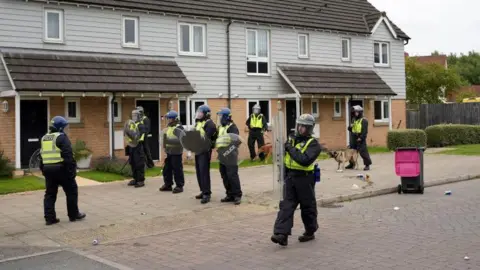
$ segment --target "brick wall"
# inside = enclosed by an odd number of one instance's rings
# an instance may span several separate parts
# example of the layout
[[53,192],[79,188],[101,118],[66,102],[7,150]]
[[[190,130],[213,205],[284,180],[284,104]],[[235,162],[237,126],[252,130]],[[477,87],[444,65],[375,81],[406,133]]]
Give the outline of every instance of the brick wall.
[[7,99],[0,98],[0,105],[5,99],[9,105],[9,111],[6,113],[3,112],[3,106],[0,110],[0,151],[4,150],[4,153],[11,161],[13,164],[15,161],[15,98],[5,98]]

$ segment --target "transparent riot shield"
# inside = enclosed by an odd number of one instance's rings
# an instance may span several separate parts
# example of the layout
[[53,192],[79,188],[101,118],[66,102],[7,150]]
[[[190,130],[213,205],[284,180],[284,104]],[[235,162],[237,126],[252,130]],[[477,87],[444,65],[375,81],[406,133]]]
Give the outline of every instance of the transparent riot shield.
[[217,158],[220,164],[228,166],[240,165],[243,160],[239,157],[244,153],[248,153],[248,147],[246,141],[240,136],[236,134],[230,133],[218,136],[215,146],[217,154]]
[[124,137],[126,142],[128,146],[132,147],[136,147],[138,144],[140,135],[139,130],[137,126],[133,120],[127,120],[124,125]]
[[193,127],[187,130],[186,130],[180,141],[182,145],[185,150],[190,151],[194,153],[202,153],[207,151],[212,148],[214,142],[213,142],[208,138],[205,136],[203,132],[197,130]]
[[272,126],[273,136],[272,140],[273,156],[273,189],[280,201],[284,199],[284,175],[285,171],[284,162],[284,144],[286,140],[285,136],[286,131],[284,113],[280,110],[277,115],[273,117]]

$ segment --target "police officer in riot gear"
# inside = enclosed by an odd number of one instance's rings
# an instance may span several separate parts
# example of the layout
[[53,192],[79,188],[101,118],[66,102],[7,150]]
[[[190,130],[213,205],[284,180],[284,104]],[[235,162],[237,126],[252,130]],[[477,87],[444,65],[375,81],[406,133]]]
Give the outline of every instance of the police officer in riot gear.
[[[261,107],[257,104],[253,106],[253,113],[249,117],[246,122],[246,124],[249,130],[248,145],[250,154],[250,158],[253,162],[256,156],[255,147],[255,143],[256,141],[259,149],[265,144],[263,135],[265,130],[267,130],[267,121],[264,116],[264,115],[260,113]],[[263,161],[265,157],[263,153],[259,153],[259,158]]]
[[195,163],[197,180],[201,191],[201,193],[194,198],[200,199],[202,204],[205,204],[209,202],[211,197],[211,189],[210,166],[212,151],[214,147],[216,139],[217,131],[216,125],[211,119],[211,111],[208,105],[202,105],[197,109],[196,116],[196,120],[195,129],[200,132],[201,136],[205,139],[205,141],[208,145],[202,149],[199,153],[195,153]]
[[133,186],[136,188],[143,187],[145,184],[145,154],[144,147],[142,143],[145,139],[146,135],[146,129],[144,125],[141,120],[141,113],[137,110],[132,110],[132,119],[135,123],[129,127],[132,134],[134,134],[138,141],[138,144],[134,146],[127,146],[127,152],[129,156],[129,162],[132,170],[133,178],[128,184],[129,186]]
[[60,116],[55,116],[51,121],[48,133],[41,138],[40,168],[46,180],[46,189],[44,199],[44,217],[47,225],[51,225],[61,221],[56,217],[55,206],[59,185],[61,185],[65,193],[66,197],[69,220],[73,222],[85,218],[86,214],[79,212],[78,205],[78,187],[75,178],[77,169],[70,141],[64,130],[68,124],[67,120]]
[[[163,134],[164,138],[163,137],[165,151],[167,155],[164,164],[163,173],[164,185],[158,190],[163,191],[173,191],[173,193],[179,193],[183,192],[184,182],[184,178],[183,165],[182,160],[183,148],[180,141],[180,133],[183,131],[183,127],[180,123],[179,118],[177,112],[172,110],[168,112],[165,116],[168,122],[167,132]],[[175,179],[176,187],[172,189],[173,183],[173,179]]]
[[317,207],[315,195],[315,178],[314,173],[315,167],[314,163],[321,152],[321,147],[317,140],[312,137],[315,120],[313,116],[309,114],[303,114],[296,121],[297,125],[294,137],[290,137],[285,144],[285,155],[284,159],[285,171],[284,197],[279,206],[280,209],[274,227],[274,234],[271,238],[272,242],[285,246],[288,245],[288,236],[291,235],[291,230],[293,226],[294,214],[296,208],[300,203],[302,220],[304,224],[305,230],[304,234],[298,238],[301,243],[315,239],[314,233],[318,230],[317,215]]
[[143,146],[146,159],[146,164],[148,168],[153,168],[155,164],[154,163],[151,154],[149,142],[149,138],[151,131],[151,123],[150,119],[146,116],[144,112],[144,108],[142,106],[138,106],[137,105],[136,110],[138,110],[140,114],[140,119],[141,123],[145,126],[145,137],[143,141],[142,142],[142,146]]
[[229,134],[239,135],[239,131],[232,119],[231,110],[227,108],[222,108],[217,114],[220,118],[220,126],[218,129],[218,136],[216,146],[220,154],[226,151],[232,151],[229,146],[235,146],[234,150],[221,158],[230,159],[219,163],[219,169],[224,185],[226,192],[226,197],[220,201],[226,203],[231,202],[238,206],[241,202],[242,193],[238,171],[238,146],[241,142],[238,137],[233,139]]
[[[350,148],[357,150],[362,158],[365,166],[364,170],[366,171],[370,170],[370,166],[372,163],[370,156],[368,152],[367,144],[368,124],[368,120],[363,117],[363,108],[358,105],[352,107],[352,124],[348,128],[349,133],[350,131],[351,137]],[[353,169],[355,164],[351,160],[350,163],[345,169]]]

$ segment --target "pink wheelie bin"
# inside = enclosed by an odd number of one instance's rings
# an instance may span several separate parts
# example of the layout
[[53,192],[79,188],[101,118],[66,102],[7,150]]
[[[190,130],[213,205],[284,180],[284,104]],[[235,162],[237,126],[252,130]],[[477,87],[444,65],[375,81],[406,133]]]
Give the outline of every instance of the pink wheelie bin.
[[401,184],[398,185],[398,194],[405,193],[417,193],[424,194],[424,163],[423,161],[425,148],[421,147],[417,148],[413,147],[404,148],[397,148],[395,152],[395,171],[397,176],[401,177]]

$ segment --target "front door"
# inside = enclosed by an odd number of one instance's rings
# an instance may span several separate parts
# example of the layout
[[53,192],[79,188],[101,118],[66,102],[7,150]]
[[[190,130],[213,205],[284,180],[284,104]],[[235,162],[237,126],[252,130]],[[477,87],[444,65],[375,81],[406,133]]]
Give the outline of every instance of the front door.
[[20,125],[21,133],[20,138],[21,160],[21,164],[22,168],[27,168],[29,165],[30,158],[34,153],[37,150],[41,147],[41,138],[47,133],[48,127],[48,104],[47,100],[20,100]]
[[286,100],[285,116],[286,120],[287,135],[289,135],[295,132],[296,120],[296,101],[294,100]]
[[159,138],[159,123],[160,119],[159,112],[159,101],[155,100],[137,100],[136,103],[137,106],[142,106],[144,109],[145,115],[149,118],[151,123],[150,132],[147,136],[148,136],[148,141],[153,161],[154,160],[160,160],[159,145],[160,147]]

